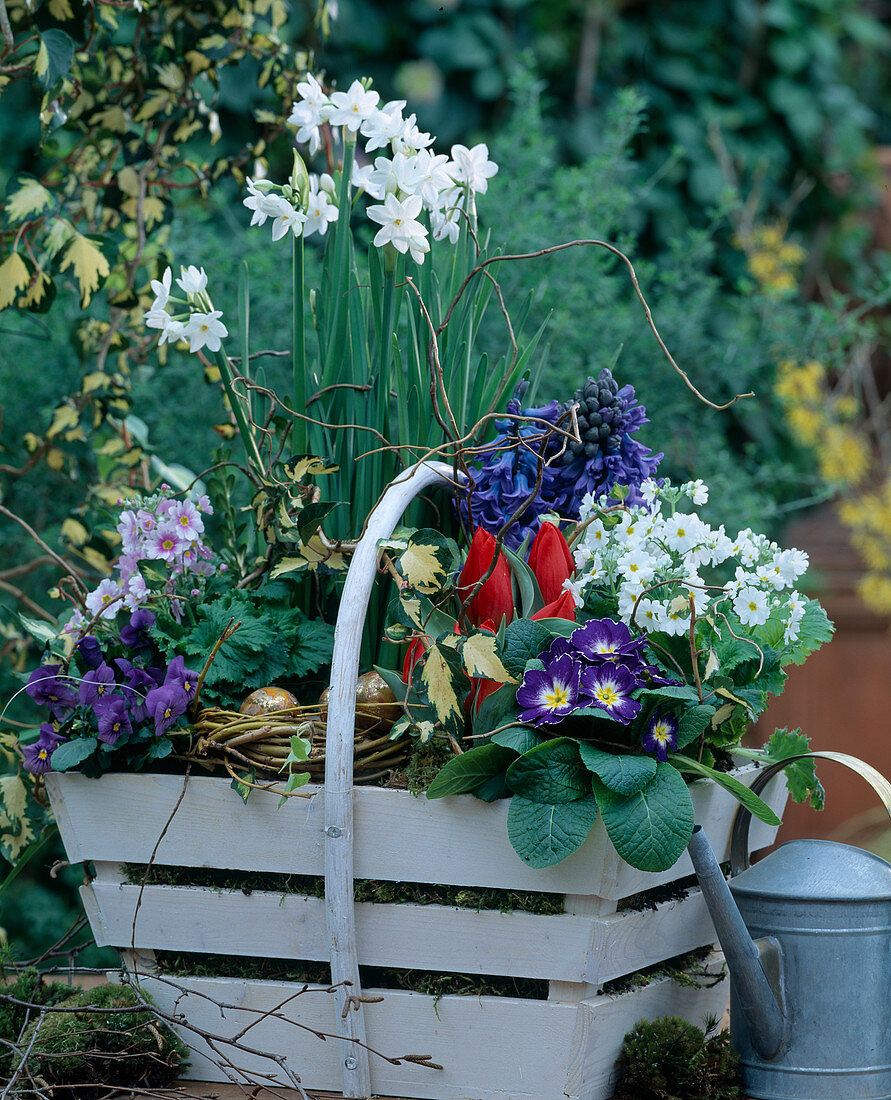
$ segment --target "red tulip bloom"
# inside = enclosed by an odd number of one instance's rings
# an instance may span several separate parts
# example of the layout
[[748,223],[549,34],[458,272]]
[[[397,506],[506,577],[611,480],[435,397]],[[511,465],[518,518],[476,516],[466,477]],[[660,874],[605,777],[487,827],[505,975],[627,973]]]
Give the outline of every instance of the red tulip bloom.
[[[492,572],[467,607],[467,617],[476,627],[489,619],[499,626],[503,618],[509,623],[514,615],[514,604],[511,574],[505,556],[498,550],[498,559]],[[496,550],[494,536],[483,528],[477,528],[458,580],[457,591],[459,599],[463,602],[490,567]]]
[[559,597],[531,616],[532,620],[551,618],[559,618],[575,622],[575,603],[571,594],[567,591],[563,591]]
[[414,667],[423,657],[430,645],[430,639],[426,636],[417,635],[412,638],[405,656],[402,672],[402,679],[404,683],[410,684],[412,680],[412,675]]
[[563,591],[563,583],[574,574],[574,564],[571,552],[560,530],[553,523],[543,522],[535,536],[530,549],[527,561],[538,582],[541,593],[546,603],[550,603],[559,599]]

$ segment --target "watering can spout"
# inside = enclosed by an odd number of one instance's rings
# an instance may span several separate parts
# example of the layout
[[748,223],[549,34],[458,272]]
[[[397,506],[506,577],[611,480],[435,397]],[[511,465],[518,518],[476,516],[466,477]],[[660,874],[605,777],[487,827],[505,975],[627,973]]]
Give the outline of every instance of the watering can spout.
[[712,849],[701,827],[696,825],[688,847],[691,860],[727,963],[739,1005],[746,1020],[752,1046],[764,1060],[770,1060],[780,1052],[786,1035],[786,1022],[782,1006],[779,944],[769,937],[754,942],[745,925]]

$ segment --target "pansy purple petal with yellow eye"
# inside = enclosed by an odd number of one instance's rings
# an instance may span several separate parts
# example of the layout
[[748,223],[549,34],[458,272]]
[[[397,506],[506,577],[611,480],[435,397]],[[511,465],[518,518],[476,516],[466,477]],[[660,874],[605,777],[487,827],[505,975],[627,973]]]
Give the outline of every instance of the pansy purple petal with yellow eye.
[[624,665],[609,663],[597,666],[590,666],[582,671],[580,679],[580,691],[582,695],[587,696],[594,705],[603,709],[618,722],[627,724],[641,711],[641,704],[631,697],[631,693],[639,686],[638,681]]
[[648,721],[647,728],[642,737],[642,744],[645,751],[653,753],[660,762],[666,762],[669,749],[673,750],[677,747],[678,720],[675,714],[657,710]]
[[524,674],[522,683],[516,694],[517,701],[521,709],[519,717],[521,722],[538,725],[558,723],[574,711],[578,705],[579,681],[580,669],[568,654],[564,654],[551,661],[544,670],[528,669]]

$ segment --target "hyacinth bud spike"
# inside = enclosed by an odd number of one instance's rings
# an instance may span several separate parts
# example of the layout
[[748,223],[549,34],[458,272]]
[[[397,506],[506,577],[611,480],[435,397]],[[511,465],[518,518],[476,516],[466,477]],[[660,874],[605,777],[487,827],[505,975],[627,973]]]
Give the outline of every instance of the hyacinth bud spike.
[[[490,575],[467,606],[467,617],[477,627],[488,619],[498,624],[504,619],[509,623],[514,617],[514,605],[512,579],[506,558],[499,550],[497,560]],[[496,552],[495,537],[481,526],[475,530],[466,560],[458,579],[457,594],[462,603],[468,597],[478,582],[488,571]]]
[[562,534],[556,525],[547,521],[542,523],[532,543],[528,558],[528,564],[535,576],[545,602],[549,604],[557,600],[563,592],[563,584],[574,574],[574,564],[571,552]]

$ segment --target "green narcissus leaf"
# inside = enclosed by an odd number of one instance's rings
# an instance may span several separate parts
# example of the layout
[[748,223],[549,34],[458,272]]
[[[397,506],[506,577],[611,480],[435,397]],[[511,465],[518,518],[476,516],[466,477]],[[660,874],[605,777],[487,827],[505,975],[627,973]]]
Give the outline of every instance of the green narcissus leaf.
[[506,779],[513,791],[527,799],[543,803],[564,803],[573,801],[591,793],[591,782],[589,773],[580,760],[578,742],[568,738],[556,738],[537,745],[515,760],[508,769]]
[[587,742],[579,742],[579,749],[582,762],[588,770],[599,777],[608,788],[622,795],[633,795],[645,787],[655,775],[657,768],[657,762],[654,757],[632,754],[615,754],[604,751]]
[[428,798],[432,799],[474,791],[491,778],[500,774],[516,755],[513,751],[494,744],[486,744],[471,749],[449,760],[439,772],[428,788],[426,793]]
[[542,868],[558,863],[573,853],[581,846],[597,819],[598,807],[597,799],[591,794],[571,802],[546,804],[534,801],[515,794],[510,803],[507,822],[508,835],[512,845],[521,859],[533,868]]
[[669,753],[669,761],[678,771],[703,777],[712,780],[730,793],[758,819],[771,826],[779,826],[781,822],[772,809],[747,787],[734,777],[726,773],[718,771],[690,758],[677,753]]
[[692,834],[694,812],[687,785],[678,771],[671,764],[658,762],[655,775],[648,785],[634,795],[624,796],[612,791],[595,776],[592,781],[607,832],[619,855],[632,866],[643,871],[663,871],[671,867],[682,855]]

